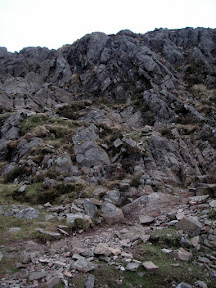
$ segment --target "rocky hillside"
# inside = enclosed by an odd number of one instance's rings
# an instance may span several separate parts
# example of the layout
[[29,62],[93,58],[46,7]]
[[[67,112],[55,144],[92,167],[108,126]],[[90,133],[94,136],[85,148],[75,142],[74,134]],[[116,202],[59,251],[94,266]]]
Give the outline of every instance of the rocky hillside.
[[[66,45],[56,51],[38,47],[25,48],[18,53],[9,53],[6,48],[0,48],[0,170],[1,179],[0,210],[2,224],[0,228],[3,233],[0,272],[3,278],[1,287],[55,287],[62,278],[64,287],[81,287],[87,272],[92,270],[89,287],[216,287],[216,256],[214,251],[216,244],[216,182],[216,29],[186,28],[179,30],[160,29],[144,34],[136,34],[128,30],[121,31],[115,35],[107,35],[99,32],[86,35],[71,45]],[[195,264],[200,266],[201,276],[193,275],[185,276]],[[112,265],[119,269],[113,281],[109,281]],[[11,257],[17,258],[16,268],[18,272],[14,272]],[[151,272],[160,271],[153,283]],[[28,256],[20,252],[20,240]],[[170,269],[160,267],[166,260]],[[168,249],[163,257],[159,248]],[[109,263],[104,266],[97,263],[102,260]],[[148,263],[153,258],[157,268]],[[66,238],[58,242],[51,240],[61,237]],[[72,244],[73,241],[83,242],[83,245]],[[175,261],[190,261],[186,265]],[[132,264],[129,269],[123,262]],[[36,250],[41,252],[39,256],[34,254]],[[175,240],[170,242],[168,235]],[[28,249],[30,239],[32,247]],[[189,284],[178,284],[185,281]]]

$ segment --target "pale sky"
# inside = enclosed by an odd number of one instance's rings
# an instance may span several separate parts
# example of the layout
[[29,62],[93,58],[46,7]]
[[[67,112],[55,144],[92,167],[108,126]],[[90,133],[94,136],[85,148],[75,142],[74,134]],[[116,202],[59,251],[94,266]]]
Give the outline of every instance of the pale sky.
[[108,34],[114,34],[123,29],[129,29],[134,32],[139,33],[144,33],[159,28],[169,28],[171,29],[189,27],[203,27],[216,28],[216,0],[116,0],[14,0],[0,0],[0,46],[7,47],[9,52],[20,51],[23,47],[36,46],[47,47],[51,49],[56,49],[66,44],[71,44],[76,40],[88,33],[99,31]]

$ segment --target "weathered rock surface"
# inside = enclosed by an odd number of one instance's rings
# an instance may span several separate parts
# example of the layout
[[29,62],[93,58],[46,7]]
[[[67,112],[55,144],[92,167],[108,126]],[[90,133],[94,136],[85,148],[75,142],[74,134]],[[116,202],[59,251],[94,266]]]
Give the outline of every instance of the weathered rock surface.
[[201,231],[202,225],[196,218],[192,217],[184,217],[176,224],[176,228],[179,229],[184,230],[182,231],[186,232],[192,236],[194,236],[199,235]]
[[[37,47],[26,48],[17,53],[10,53],[4,48],[0,48],[0,153],[1,197],[22,203],[28,202],[30,206],[1,202],[0,211],[1,217],[18,217],[21,224],[28,220],[38,223],[37,236],[44,244],[40,245],[30,241],[18,247],[14,241],[14,247],[8,247],[11,241],[1,246],[0,258],[6,261],[9,254],[12,259],[19,259],[16,266],[19,270],[12,275],[5,273],[1,279],[3,287],[35,287],[39,286],[54,287],[62,282],[65,287],[69,287],[74,277],[95,269],[97,262],[115,267],[123,273],[137,270],[140,264],[138,258],[139,244],[151,247],[159,242],[167,256],[172,259],[172,268],[193,260],[193,266],[202,268],[207,282],[215,279],[216,260],[214,251],[216,247],[215,201],[216,193],[216,142],[215,65],[216,29],[186,28],[177,30],[160,29],[144,34],[136,34],[128,30],[121,31],[115,35],[107,35],[100,32],[89,34],[74,43],[55,50]],[[22,227],[19,234],[15,223],[7,227],[5,237],[17,238],[26,230]],[[168,283],[174,287],[205,287],[205,283],[198,281],[188,284],[178,282]],[[151,262],[144,262],[144,268],[152,273],[161,269]],[[84,284],[88,288],[94,287],[94,277],[90,274]],[[163,228],[174,229],[179,230],[163,236]],[[18,221],[13,218],[4,218],[5,222]],[[56,230],[50,232],[46,225],[50,226]],[[120,278],[116,286],[123,285]]]

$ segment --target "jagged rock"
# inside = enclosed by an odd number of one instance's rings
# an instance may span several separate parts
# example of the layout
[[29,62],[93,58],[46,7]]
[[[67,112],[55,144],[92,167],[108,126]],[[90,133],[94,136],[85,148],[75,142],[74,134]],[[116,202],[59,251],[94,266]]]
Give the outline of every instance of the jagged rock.
[[[0,158],[1,162],[0,173],[9,182],[21,185],[25,184],[43,183],[37,196],[49,194],[49,188],[55,194],[58,184],[74,183],[75,190],[56,199],[64,204],[45,208],[57,219],[73,223],[77,215],[90,225],[96,211],[100,207],[104,218],[107,222],[113,224],[123,221],[127,228],[121,229],[118,224],[116,230],[106,234],[104,226],[95,238],[90,235],[81,237],[74,232],[74,237],[61,242],[51,243],[47,242],[48,247],[44,247],[49,261],[40,262],[34,249],[46,253],[40,245],[23,243],[21,250],[29,254],[32,264],[28,267],[30,272],[39,272],[43,263],[48,276],[40,284],[45,285],[57,275],[57,282],[49,287],[57,285],[61,277],[66,288],[68,284],[64,277],[71,277],[72,273],[54,270],[56,264],[61,271],[64,266],[61,262],[66,263],[68,270],[72,262],[71,253],[79,253],[78,262],[83,255],[91,259],[95,254],[86,252],[86,247],[95,247],[95,243],[107,241],[113,256],[100,258],[111,264],[119,257],[122,247],[127,249],[139,242],[148,240],[150,231],[149,227],[133,224],[142,215],[148,215],[156,220],[151,226],[153,230],[167,226],[175,225],[179,229],[183,230],[181,245],[188,248],[195,247],[199,257],[202,244],[213,250],[216,246],[214,220],[207,218],[214,216],[215,202],[203,194],[209,193],[209,197],[215,197],[215,179],[214,174],[216,169],[215,144],[215,105],[214,92],[216,80],[215,73],[215,29],[188,28],[175,30],[160,29],[144,34],[136,34],[128,30],[122,31],[115,35],[106,35],[102,33],[94,33],[87,35],[74,43],[52,51],[46,48],[26,48],[18,53],[9,53],[6,49],[0,48]],[[214,277],[214,258],[200,256],[198,264],[206,266],[209,276]],[[14,216],[27,207],[15,205],[9,208],[4,216]],[[71,205],[72,198],[77,196],[82,197],[91,192],[105,202],[88,199],[75,200]],[[27,199],[31,191],[30,187],[25,191],[11,194]],[[183,250],[177,250],[177,257],[184,259],[192,257]],[[20,286],[25,286],[24,280],[16,283],[16,274],[9,281]],[[201,222],[192,220],[188,215],[197,215]],[[171,211],[175,211],[169,218],[174,221],[167,222],[167,214]],[[58,226],[62,234],[67,235],[66,228]],[[26,272],[25,264],[21,263],[22,272]],[[124,261],[129,262],[133,258],[128,256]],[[189,242],[187,233],[193,238]],[[117,267],[124,272],[124,266]],[[105,186],[97,187],[98,182]],[[74,243],[77,237],[80,243]],[[78,184],[84,185],[79,190]],[[35,248],[26,249],[27,245]],[[115,238],[112,233],[120,238]]]
[[146,205],[148,203],[149,199],[147,195],[143,195],[145,196],[142,196],[138,198],[131,203],[125,205],[122,209],[124,214],[126,215],[131,213],[137,208],[141,205]]
[[196,219],[198,218],[192,217],[184,217],[176,224],[176,228],[179,229],[184,230],[182,231],[186,232],[192,236],[196,236],[200,234],[202,226],[202,224]]
[[175,251],[170,253],[169,255],[171,258],[179,260],[188,262],[189,261],[191,260],[193,256],[192,253],[189,252],[182,248],[180,248],[176,253]]
[[200,243],[200,236],[196,236],[191,239],[190,240],[190,241],[193,246],[199,250],[200,246],[199,241]]
[[140,239],[141,239],[143,243],[145,243],[150,239],[150,235],[140,235]]
[[108,155],[106,151],[96,144],[96,139],[98,139],[98,135],[96,133],[96,128],[93,124],[90,127],[82,129],[78,128],[74,134],[73,139],[74,146],[74,150],[76,157],[77,162],[81,164],[82,166],[90,168],[94,166],[98,166],[102,164],[106,164],[106,165],[110,164],[110,160]]
[[120,206],[122,202],[122,199],[120,191],[116,190],[110,190],[106,192],[105,199],[107,198],[115,205]]
[[116,207],[115,205],[107,201],[105,201],[101,206],[102,216],[107,223],[112,225],[113,224],[120,223],[124,221],[124,217],[123,213],[121,209]]
[[96,266],[88,260],[86,258],[82,257],[80,258],[76,261],[76,262],[72,264],[73,269],[77,270],[77,271],[86,273],[95,269]]
[[80,174],[78,169],[77,167],[73,165],[71,158],[69,154],[64,154],[56,159],[55,164],[55,171],[66,175],[77,176]]
[[27,208],[25,208],[21,210],[13,216],[17,218],[22,218],[26,219],[31,220],[35,219],[39,217],[39,211],[31,207]]
[[86,214],[92,218],[94,218],[96,211],[97,213],[97,208],[95,204],[90,201],[89,199],[85,199],[83,205],[84,210]]
[[94,254],[98,255],[102,255],[109,256],[111,254],[111,250],[110,249],[107,245],[106,243],[99,243],[96,247],[94,251]]
[[128,229],[124,230],[120,230],[117,234],[117,235],[120,239],[133,242],[141,238],[141,240],[146,231],[144,227],[141,225],[135,224],[137,225],[131,226],[129,230]]

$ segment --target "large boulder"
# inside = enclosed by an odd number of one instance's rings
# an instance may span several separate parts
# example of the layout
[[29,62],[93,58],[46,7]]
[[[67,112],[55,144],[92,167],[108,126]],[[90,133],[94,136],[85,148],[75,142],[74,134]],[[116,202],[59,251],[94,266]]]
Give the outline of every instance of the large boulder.
[[191,217],[184,217],[176,224],[176,228],[179,229],[180,229],[187,233],[191,236],[196,236],[200,234],[202,227],[202,225],[197,218],[193,217],[189,216]]
[[109,165],[110,164],[110,160],[108,155],[106,151],[95,142],[98,138],[98,137],[96,133],[96,127],[93,125],[89,126],[91,127],[85,128],[78,128],[74,134],[73,139],[74,146],[74,150],[76,157],[76,161],[79,163],[83,166],[89,168],[91,168],[95,166],[105,165]]
[[107,223],[112,225],[113,224],[119,223],[124,221],[124,217],[123,213],[121,209],[115,206],[115,205],[108,201],[106,201],[101,205],[102,216]]

